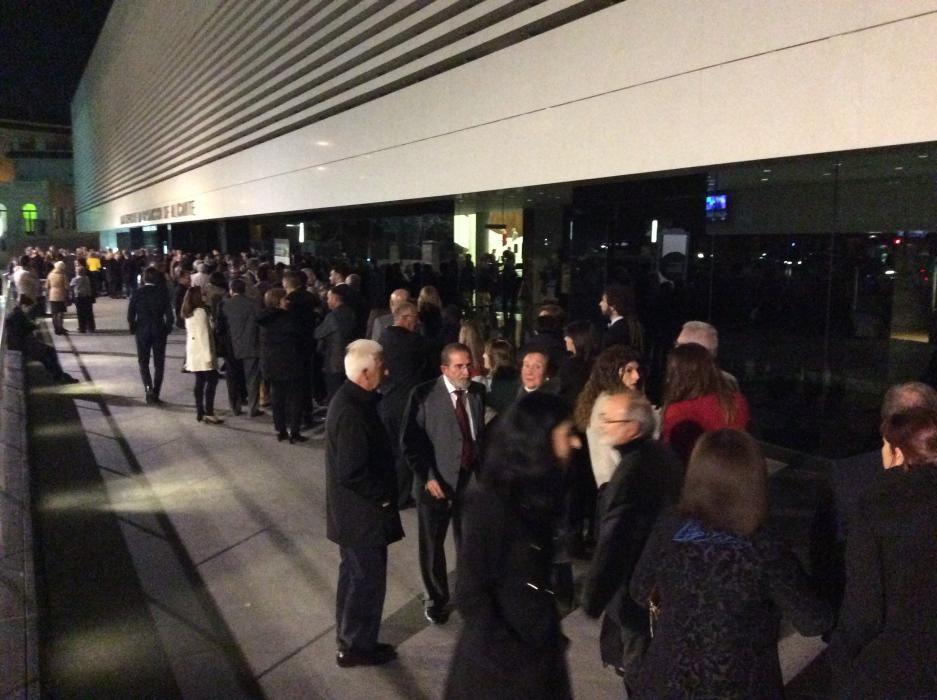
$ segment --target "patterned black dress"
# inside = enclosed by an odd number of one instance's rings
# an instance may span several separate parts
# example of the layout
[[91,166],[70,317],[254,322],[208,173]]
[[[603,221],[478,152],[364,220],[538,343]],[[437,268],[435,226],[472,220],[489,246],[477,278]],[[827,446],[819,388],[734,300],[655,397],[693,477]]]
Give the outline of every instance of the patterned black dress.
[[705,529],[698,521],[671,516],[663,519],[646,545],[631,582],[631,596],[645,606],[655,588],[661,604],[661,617],[637,678],[634,698],[782,698],[783,692],[777,645],[780,619],[782,612],[803,635],[819,635],[832,625],[832,615],[827,605],[814,595],[796,558],[783,544],[761,530],[748,538]]

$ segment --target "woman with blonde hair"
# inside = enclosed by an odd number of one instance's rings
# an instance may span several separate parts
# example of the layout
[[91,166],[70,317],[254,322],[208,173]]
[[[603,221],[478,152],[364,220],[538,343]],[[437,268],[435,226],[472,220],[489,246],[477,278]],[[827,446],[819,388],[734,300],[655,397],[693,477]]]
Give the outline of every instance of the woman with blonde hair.
[[462,320],[459,327],[458,342],[467,346],[471,353],[471,365],[469,369],[471,379],[478,379],[484,376],[485,372],[483,356],[485,347],[481,332],[475,322],[468,320]]
[[67,306],[69,286],[65,271],[65,262],[56,260],[52,270],[48,273],[46,281],[47,289],[47,296],[49,303],[54,331],[55,335],[68,335],[64,325],[64,317]]
[[486,405],[496,412],[500,412],[505,409],[516,399],[520,384],[519,372],[516,365],[514,348],[508,340],[501,338],[489,340],[485,345],[482,357],[484,367],[486,371],[483,382],[488,390],[486,394]]
[[194,394],[197,413],[197,421],[209,424],[219,424],[224,421],[214,415],[214,399],[218,381],[217,364],[211,318],[200,287],[194,286],[189,288],[182,303],[181,312],[185,321],[186,341],[186,349],[185,370],[195,374]]
[[438,290],[433,286],[423,286],[420,291],[417,301],[418,313],[424,337],[433,340],[438,340],[441,334],[443,325],[442,310],[442,302]]

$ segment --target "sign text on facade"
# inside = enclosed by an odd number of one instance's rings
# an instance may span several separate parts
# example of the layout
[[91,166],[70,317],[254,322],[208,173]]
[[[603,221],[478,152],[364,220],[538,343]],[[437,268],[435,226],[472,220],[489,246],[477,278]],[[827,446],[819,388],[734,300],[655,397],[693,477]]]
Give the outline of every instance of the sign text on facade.
[[188,201],[127,214],[121,216],[120,221],[122,225],[130,224],[195,215],[195,200]]

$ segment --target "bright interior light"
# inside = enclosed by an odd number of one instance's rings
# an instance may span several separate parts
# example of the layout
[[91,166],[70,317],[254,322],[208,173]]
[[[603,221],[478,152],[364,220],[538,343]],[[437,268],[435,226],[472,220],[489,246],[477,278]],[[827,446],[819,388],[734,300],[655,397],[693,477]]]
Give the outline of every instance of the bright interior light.
[[658,220],[654,219],[651,223],[651,243],[657,243],[658,237]]

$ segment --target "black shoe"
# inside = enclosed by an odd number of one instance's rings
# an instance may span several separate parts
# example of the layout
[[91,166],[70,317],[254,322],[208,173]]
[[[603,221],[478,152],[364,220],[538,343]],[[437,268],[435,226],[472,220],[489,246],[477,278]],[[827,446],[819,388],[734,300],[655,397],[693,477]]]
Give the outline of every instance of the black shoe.
[[365,666],[382,665],[397,658],[397,653],[394,647],[388,644],[377,644],[373,650],[339,649],[336,656],[337,665],[343,668],[358,666]]
[[57,377],[57,382],[61,384],[74,384],[79,382],[79,380],[64,372]]
[[253,418],[265,416],[266,414],[267,413],[261,410],[257,410],[249,414],[249,417]]
[[292,444],[307,442],[309,438],[304,436],[299,433],[292,433],[289,437],[289,443]]
[[157,403],[155,396],[151,390],[145,390],[145,404],[150,405]]
[[431,605],[424,608],[424,617],[431,623],[441,625],[446,623],[449,618],[449,612],[442,606]]
[[281,442],[285,440],[289,439],[289,434],[285,432],[282,432],[278,433],[277,438],[278,442]]

